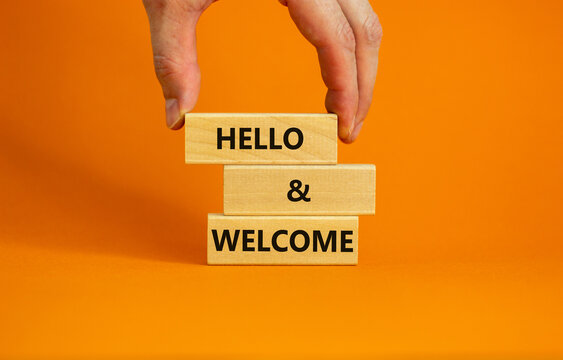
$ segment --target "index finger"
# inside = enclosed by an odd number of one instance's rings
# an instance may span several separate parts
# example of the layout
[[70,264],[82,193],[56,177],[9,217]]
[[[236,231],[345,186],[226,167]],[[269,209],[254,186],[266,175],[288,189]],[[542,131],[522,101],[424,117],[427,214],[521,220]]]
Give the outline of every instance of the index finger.
[[358,90],[355,49],[355,40],[353,31],[339,4],[336,0],[312,1],[288,0],[287,5],[289,9],[290,15],[300,31],[313,45],[317,50],[323,80],[328,89],[325,102],[327,111],[335,113],[339,116],[339,136],[343,141],[348,142],[353,130],[359,95]]

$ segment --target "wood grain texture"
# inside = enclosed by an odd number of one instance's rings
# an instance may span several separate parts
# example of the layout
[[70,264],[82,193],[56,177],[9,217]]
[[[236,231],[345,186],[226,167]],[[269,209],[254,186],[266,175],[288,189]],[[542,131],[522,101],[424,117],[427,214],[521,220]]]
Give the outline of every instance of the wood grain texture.
[[[354,216],[226,216],[219,214],[208,214],[208,237],[207,258],[208,264],[225,265],[245,264],[280,265],[353,265],[358,263],[358,217]],[[230,234],[228,239],[225,234]]]
[[[335,164],[337,160],[337,116],[333,114],[252,114],[190,113],[185,115],[185,163],[210,164]],[[291,149],[284,146],[280,149],[273,149],[269,146],[273,141],[274,145],[284,145],[284,135],[287,130],[293,128],[298,128],[303,134],[303,143],[298,149]],[[222,135],[230,135],[230,129],[235,127],[236,149],[231,149],[225,141],[222,149],[217,148],[217,138],[218,128],[222,129]],[[244,143],[252,145],[253,149],[240,149],[240,128],[249,128],[253,131],[247,134],[251,137]],[[293,133],[288,136],[289,141],[293,144],[297,143],[298,134]],[[260,143],[269,149],[256,149],[256,137],[260,139]],[[255,128],[259,129],[260,135],[256,136]],[[270,136],[270,129],[274,129],[273,137]]]
[[[229,215],[375,215],[375,187],[376,169],[374,165],[347,165],[225,165],[224,170],[224,214]],[[310,200],[290,201],[288,196],[294,199],[299,198],[300,194],[296,192],[291,192],[290,184],[294,179],[301,182],[300,191]],[[303,193],[308,190],[307,194]]]

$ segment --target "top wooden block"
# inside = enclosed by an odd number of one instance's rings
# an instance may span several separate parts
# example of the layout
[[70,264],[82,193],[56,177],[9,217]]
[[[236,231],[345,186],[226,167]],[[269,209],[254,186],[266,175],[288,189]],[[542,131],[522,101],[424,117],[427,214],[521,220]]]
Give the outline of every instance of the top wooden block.
[[198,164],[337,164],[337,116],[333,114],[250,114],[206,113],[190,113],[185,115],[185,137],[186,141],[185,154],[185,163]]

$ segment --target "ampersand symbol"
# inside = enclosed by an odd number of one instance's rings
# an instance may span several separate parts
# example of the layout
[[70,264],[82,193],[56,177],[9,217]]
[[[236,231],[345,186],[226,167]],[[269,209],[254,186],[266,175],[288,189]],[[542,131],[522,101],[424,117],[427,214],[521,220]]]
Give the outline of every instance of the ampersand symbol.
[[[300,189],[302,185],[302,182],[296,179],[291,181],[290,182],[290,188],[291,188],[287,194],[287,197],[290,201],[295,202],[302,200],[306,202],[310,202],[311,200],[312,199],[306,197],[307,194],[309,190],[309,185],[305,185],[303,193]],[[297,193],[297,197],[294,197],[293,193]]]

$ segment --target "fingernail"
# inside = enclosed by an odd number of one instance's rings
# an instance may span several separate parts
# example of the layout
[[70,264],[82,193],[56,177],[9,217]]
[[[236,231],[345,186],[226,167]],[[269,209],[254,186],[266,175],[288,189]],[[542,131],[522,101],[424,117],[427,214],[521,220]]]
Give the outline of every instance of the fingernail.
[[352,124],[353,125],[349,127],[341,126],[343,127],[339,127],[339,135],[340,139],[344,141],[349,139],[354,129],[354,125]]
[[358,137],[363,125],[363,121],[355,125],[354,130],[350,139],[352,141],[356,140],[357,136]]
[[166,99],[165,103],[166,113],[166,120],[167,126],[171,129],[175,129],[178,123],[182,120],[181,115],[179,109],[178,101],[175,99]]

